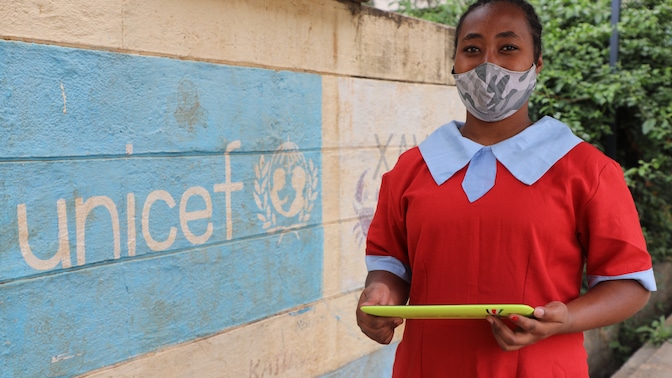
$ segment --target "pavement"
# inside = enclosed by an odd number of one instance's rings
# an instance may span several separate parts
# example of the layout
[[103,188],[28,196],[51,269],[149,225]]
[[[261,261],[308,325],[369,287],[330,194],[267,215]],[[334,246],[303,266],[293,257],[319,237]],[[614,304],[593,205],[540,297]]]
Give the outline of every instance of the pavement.
[[[672,340],[669,340],[658,347],[648,343],[641,347],[611,378],[672,378]],[[666,325],[672,326],[672,315],[666,319]]]

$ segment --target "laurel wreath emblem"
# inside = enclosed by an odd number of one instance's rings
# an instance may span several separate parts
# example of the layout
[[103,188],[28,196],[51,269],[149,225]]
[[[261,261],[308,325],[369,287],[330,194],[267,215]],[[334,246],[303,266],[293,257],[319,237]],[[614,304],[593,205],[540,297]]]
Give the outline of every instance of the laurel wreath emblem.
[[309,180],[306,185],[306,200],[303,207],[298,215],[298,223],[288,226],[278,226],[277,218],[278,214],[274,209],[269,198],[269,192],[268,190],[271,165],[271,161],[267,161],[264,155],[261,155],[258,165],[255,165],[254,199],[257,206],[261,212],[256,214],[258,218],[262,223],[262,227],[268,232],[272,232],[280,230],[287,230],[297,228],[306,225],[308,221],[316,199],[318,194],[317,188],[318,182],[317,169],[312,160],[308,160],[307,164]]

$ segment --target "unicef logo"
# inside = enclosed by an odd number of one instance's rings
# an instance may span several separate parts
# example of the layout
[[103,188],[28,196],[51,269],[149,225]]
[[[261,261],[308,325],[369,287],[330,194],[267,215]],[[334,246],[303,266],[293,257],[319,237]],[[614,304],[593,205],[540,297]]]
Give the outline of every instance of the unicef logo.
[[282,144],[274,153],[270,161],[267,161],[264,155],[260,156],[259,164],[255,166],[254,200],[260,211],[257,215],[263,224],[263,228],[268,232],[287,231],[306,225],[318,194],[317,189],[318,180],[317,175],[317,169],[311,160],[307,161],[295,143],[289,141]]

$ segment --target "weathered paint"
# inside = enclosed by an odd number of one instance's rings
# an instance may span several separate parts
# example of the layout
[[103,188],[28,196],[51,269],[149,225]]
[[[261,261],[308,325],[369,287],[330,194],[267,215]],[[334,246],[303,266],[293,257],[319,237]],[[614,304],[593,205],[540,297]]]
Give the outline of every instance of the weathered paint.
[[[377,202],[382,175],[393,168],[402,153],[418,144],[439,126],[453,119],[463,120],[466,114],[454,87],[392,82],[364,79],[340,78],[336,82],[338,115],[337,122],[339,132],[337,142],[339,147],[353,149],[348,153],[339,155],[339,166],[348,168],[339,170],[340,198],[338,212],[339,219],[355,219],[350,222],[342,223],[339,260],[340,272],[340,291],[348,291],[361,287],[366,275],[366,270],[363,264],[365,239]],[[326,146],[333,144],[335,140],[323,138]]]
[[394,343],[385,346],[373,353],[364,356],[349,363],[335,371],[320,376],[320,378],[355,378],[392,377],[392,368],[398,343]]
[[[229,377],[317,377],[328,372],[339,374],[339,367],[357,359],[359,364],[368,359],[360,357],[379,351],[381,346],[364,337],[355,326],[354,308],[357,302],[357,294],[349,294],[321,300],[310,304],[307,311],[293,311],[235,328],[214,336],[188,343],[184,343],[161,350],[146,357],[130,361],[121,365],[86,374],[87,378],[126,377],[160,378],[165,376],[210,378]],[[368,376],[386,376],[378,373],[390,370],[389,358],[392,346],[372,357],[369,361],[379,363],[367,365],[381,370],[370,371]],[[344,371],[350,371],[350,367],[345,366]],[[341,377],[351,377],[345,373]]]
[[316,75],[265,70],[2,41],[0,47],[2,95],[0,99],[0,169],[2,242],[0,246],[0,341],[3,345],[0,376],[50,376],[82,373],[170,345],[213,334],[226,328],[259,319],[321,298],[323,234],[321,223],[321,78]]
[[451,73],[453,28],[382,11],[349,0],[229,0],[225,1],[207,0],[185,2],[181,0],[63,0],[48,2],[41,0],[9,0],[11,5],[0,8],[0,36],[60,44],[86,45],[108,50],[134,51],[185,58],[291,70],[301,70],[346,76],[373,77],[394,80],[450,84],[454,82]]
[[[393,347],[382,347],[364,336],[356,325],[354,311],[365,274],[363,238],[368,212],[376,201],[377,176],[401,154],[438,125],[465,114],[451,82],[453,28],[383,12],[346,0],[245,0],[186,2],[182,1],[66,0],[51,2],[25,0],[0,8],[0,111],[0,163],[0,365],[0,375],[72,376],[201,377],[347,376],[366,370],[368,376],[389,373]],[[294,147],[302,154],[304,165],[296,174],[311,184],[302,197],[293,194],[290,175],[285,174],[285,187],[270,185],[279,162],[295,160]],[[283,150],[287,159],[273,158]]]
[[210,335],[229,327],[266,317],[292,306],[320,297],[319,270],[306,275],[305,268],[321,264],[320,256],[305,253],[314,249],[314,241],[319,239],[321,231],[311,227],[278,243],[278,238],[262,238],[179,253],[167,254],[36,278],[26,281],[16,281],[3,285],[3,298],[0,309],[3,332],[0,337],[3,343],[2,377],[21,377],[70,375],[109,365],[170,345]]
[[303,150],[321,147],[321,77],[316,75],[150,57],[5,41],[0,41],[1,82],[0,113],[4,127],[0,129],[0,156],[4,158],[28,158],[102,156],[124,156],[130,143],[133,155],[181,153],[223,153],[227,145],[234,141],[242,141],[238,152],[273,151],[284,142],[291,140]]

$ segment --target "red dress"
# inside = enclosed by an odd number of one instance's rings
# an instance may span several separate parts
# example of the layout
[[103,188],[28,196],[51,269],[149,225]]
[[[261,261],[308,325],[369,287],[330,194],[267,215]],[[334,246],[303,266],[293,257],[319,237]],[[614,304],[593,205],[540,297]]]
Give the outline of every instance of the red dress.
[[[367,256],[393,256],[412,270],[409,304],[461,304],[516,303],[538,306],[554,301],[568,302],[579,296],[584,265],[589,276],[617,276],[651,269],[651,263],[632,198],[624,180],[621,167],[588,143],[581,142],[558,161],[533,185],[522,184],[498,161],[495,185],[487,194],[473,203],[469,202],[461,186],[467,167],[461,169],[440,186],[434,181],[417,146],[403,154],[394,168],[383,177],[377,210],[368,233]],[[558,335],[513,352],[501,351],[486,320],[407,320],[403,339],[397,348],[393,377],[588,377],[588,368],[582,333]]]

